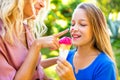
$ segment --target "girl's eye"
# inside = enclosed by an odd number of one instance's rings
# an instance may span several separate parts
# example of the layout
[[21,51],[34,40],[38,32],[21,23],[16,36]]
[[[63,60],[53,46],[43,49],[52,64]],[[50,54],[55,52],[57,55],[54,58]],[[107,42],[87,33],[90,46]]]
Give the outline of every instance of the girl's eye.
[[87,26],[87,24],[79,24],[82,26]]

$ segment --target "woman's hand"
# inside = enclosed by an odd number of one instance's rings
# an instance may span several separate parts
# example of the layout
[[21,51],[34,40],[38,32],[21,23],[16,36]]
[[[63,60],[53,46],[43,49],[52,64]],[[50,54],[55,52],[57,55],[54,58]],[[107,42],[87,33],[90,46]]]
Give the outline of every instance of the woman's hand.
[[41,45],[41,48],[47,48],[54,49],[54,50],[59,48],[59,43],[57,38],[53,35],[54,36],[48,36],[40,38],[39,42],[40,40],[41,44],[40,42]]
[[58,58],[56,69],[56,71],[58,74],[61,80],[76,80],[74,75],[73,70],[71,64],[69,64],[66,60],[62,58]]
[[49,36],[43,37],[41,37],[38,41],[37,39],[37,44],[38,42],[41,46],[41,48],[49,48],[53,50],[55,50],[59,48],[59,43],[58,38],[67,33],[68,32],[68,28],[67,30],[65,30],[57,34]]

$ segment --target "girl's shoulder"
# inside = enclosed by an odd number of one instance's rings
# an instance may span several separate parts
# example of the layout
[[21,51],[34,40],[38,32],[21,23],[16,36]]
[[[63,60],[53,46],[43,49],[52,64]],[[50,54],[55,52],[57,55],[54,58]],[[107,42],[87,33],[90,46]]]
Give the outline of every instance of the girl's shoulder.
[[100,53],[94,61],[92,65],[96,66],[98,68],[102,67],[100,68],[106,68],[112,66],[110,67],[115,67],[115,65],[113,61],[106,53],[102,52],[100,52]]
[[101,51],[97,58],[98,61],[105,62],[112,62],[112,60],[106,53],[102,52]]

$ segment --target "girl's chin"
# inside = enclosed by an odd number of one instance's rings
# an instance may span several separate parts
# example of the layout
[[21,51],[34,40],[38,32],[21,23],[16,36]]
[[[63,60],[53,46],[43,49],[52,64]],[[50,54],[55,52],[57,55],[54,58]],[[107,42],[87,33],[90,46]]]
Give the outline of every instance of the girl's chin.
[[83,44],[83,43],[78,42],[80,43],[76,42],[72,42],[73,45],[77,47],[80,46],[84,45]]
[[73,43],[75,42],[71,43],[75,46],[78,46],[78,43]]

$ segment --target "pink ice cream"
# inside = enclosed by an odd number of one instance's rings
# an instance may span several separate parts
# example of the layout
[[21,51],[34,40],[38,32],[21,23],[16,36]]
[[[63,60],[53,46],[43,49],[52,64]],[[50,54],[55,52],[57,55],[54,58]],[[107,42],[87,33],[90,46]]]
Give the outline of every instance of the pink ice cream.
[[67,56],[71,46],[71,38],[69,37],[64,37],[60,39],[59,42],[60,46],[59,51],[59,56],[65,58],[65,60]]
[[69,37],[64,37],[60,39],[59,42],[60,44],[71,45],[71,38]]

